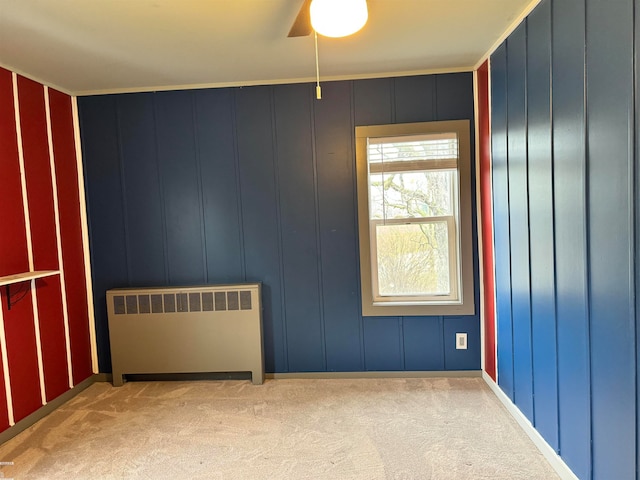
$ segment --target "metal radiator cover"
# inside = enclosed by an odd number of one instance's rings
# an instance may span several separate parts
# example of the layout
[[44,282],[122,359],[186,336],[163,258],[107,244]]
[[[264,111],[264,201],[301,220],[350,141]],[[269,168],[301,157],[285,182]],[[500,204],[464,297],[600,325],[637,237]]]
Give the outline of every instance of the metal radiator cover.
[[259,283],[248,284],[122,289],[109,290],[106,295],[114,386],[122,386],[124,374],[236,372],[251,372],[253,384],[262,384],[264,380],[263,334],[262,323],[261,287]]

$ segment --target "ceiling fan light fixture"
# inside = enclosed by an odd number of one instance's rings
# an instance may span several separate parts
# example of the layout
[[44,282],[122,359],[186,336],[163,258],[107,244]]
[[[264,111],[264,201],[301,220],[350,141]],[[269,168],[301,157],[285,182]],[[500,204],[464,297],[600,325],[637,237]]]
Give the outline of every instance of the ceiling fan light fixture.
[[311,24],[316,32],[324,36],[331,37],[342,37],[350,35],[357,32],[366,24],[368,17],[368,13],[366,0],[312,0],[310,7]]

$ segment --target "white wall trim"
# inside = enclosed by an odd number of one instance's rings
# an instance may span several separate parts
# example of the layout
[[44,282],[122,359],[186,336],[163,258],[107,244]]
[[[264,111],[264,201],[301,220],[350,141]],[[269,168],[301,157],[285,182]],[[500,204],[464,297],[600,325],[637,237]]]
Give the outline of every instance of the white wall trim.
[[36,290],[36,279],[31,279],[30,286],[33,310],[34,332],[36,347],[37,361],[39,373],[39,379],[41,398],[42,405],[46,405],[47,401],[46,396],[46,391],[44,379],[44,372],[42,351],[41,334],[39,319],[39,313]]
[[25,229],[27,245],[28,261],[30,270],[34,271],[34,264],[32,246],[31,229],[27,191],[22,136],[20,117],[20,110],[18,93],[17,74],[12,72],[13,89],[14,111],[19,163],[20,168],[22,195],[23,205],[23,209],[25,220]]
[[0,296],[0,352],[2,359],[3,374],[4,378],[5,392],[9,425],[13,426],[15,423],[13,410],[12,395],[8,362],[6,339],[4,320],[3,315],[2,300]]
[[[23,203],[23,209],[25,221],[25,228],[29,267],[30,271],[34,271],[34,263],[31,230],[30,215],[28,201],[28,195],[26,181],[26,175],[23,146],[23,141],[21,127],[21,118],[18,91],[17,74],[12,72],[13,93],[15,122],[18,151],[18,156],[20,168]],[[45,388],[43,363],[37,297],[34,278],[30,284],[32,303],[32,307],[38,369],[39,375],[39,381],[42,405],[46,405],[46,392]]]
[[576,476],[556,452],[545,440],[525,416],[489,376],[484,371],[482,376],[487,384],[511,415],[532,441],[546,459],[562,480],[580,480]]
[[[272,79],[232,82],[220,82],[196,84],[184,84],[149,86],[144,86],[129,88],[113,88],[75,91],[76,96],[102,95],[109,94],[151,92],[216,88],[242,87],[249,86],[266,86],[285,84],[312,83],[316,83],[316,77],[305,77],[303,78]],[[452,73],[471,72],[474,70],[474,66],[462,66],[449,68],[427,69],[411,71],[404,71],[396,72],[392,71],[367,74],[344,75],[326,76],[321,78],[321,82],[357,80],[366,79],[399,77],[419,75],[444,74]]]
[[66,356],[69,388],[73,388],[73,376],[71,358],[71,353],[68,310],[66,286],[63,259],[59,207],[57,181],[55,158],[53,146],[52,128],[50,104],[49,92],[49,88],[44,85],[44,93],[46,116],[46,121],[50,164],[55,225],[56,231],[56,238],[58,267],[60,274],[61,298],[62,301]]
[[92,364],[92,370],[95,375],[99,372],[94,308],[89,243],[87,209],[83,168],[77,97],[72,96],[71,99],[73,126],[74,132],[77,172],[77,182],[79,198],[79,205],[82,235],[86,288],[89,328],[90,341]]
[[0,60],[0,68],[4,68],[4,69],[34,81],[44,86],[45,85],[49,86],[49,87],[64,93],[71,95],[67,90],[57,85],[53,84],[38,77],[28,73],[22,70],[12,66],[4,63]]
[[499,37],[484,55],[478,61],[473,68],[474,71],[477,70],[504,41],[522,22],[537,6],[543,0],[532,0]]

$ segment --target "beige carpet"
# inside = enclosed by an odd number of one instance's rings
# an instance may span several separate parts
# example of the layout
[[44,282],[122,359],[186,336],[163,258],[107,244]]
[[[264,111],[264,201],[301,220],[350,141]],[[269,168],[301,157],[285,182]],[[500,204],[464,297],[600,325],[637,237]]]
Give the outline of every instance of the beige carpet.
[[16,479],[275,479],[443,479],[556,479],[556,474],[480,378],[428,379],[271,380],[258,387],[246,381],[130,382],[117,389],[106,383],[97,383],[29,429],[0,447],[0,461],[14,461],[14,466],[1,466],[0,473]]

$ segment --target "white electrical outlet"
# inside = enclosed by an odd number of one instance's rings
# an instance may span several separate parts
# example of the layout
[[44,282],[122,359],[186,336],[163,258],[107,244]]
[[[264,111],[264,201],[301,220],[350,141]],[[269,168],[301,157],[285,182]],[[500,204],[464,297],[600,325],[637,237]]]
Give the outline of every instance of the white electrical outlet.
[[456,333],[456,349],[467,349],[467,333]]

